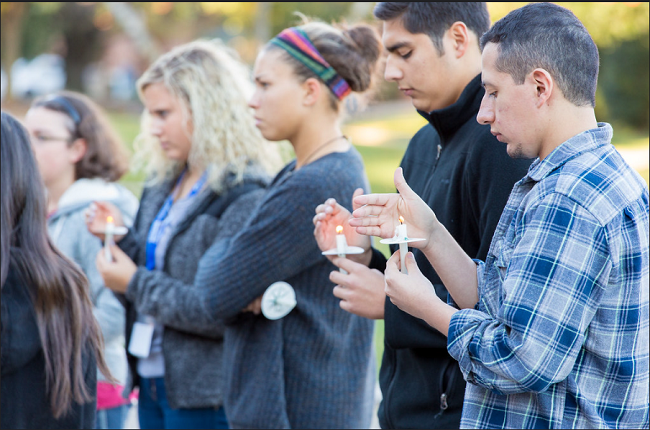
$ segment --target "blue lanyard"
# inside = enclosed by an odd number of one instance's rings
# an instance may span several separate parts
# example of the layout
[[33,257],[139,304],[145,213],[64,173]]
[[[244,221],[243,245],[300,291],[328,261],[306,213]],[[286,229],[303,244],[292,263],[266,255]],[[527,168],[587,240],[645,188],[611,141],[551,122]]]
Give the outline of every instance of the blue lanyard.
[[[174,203],[173,199],[186,172],[186,168],[181,174],[173,190],[167,198],[150,227],[146,245],[146,268],[149,270],[155,270],[155,255],[156,249],[169,224],[165,221]],[[207,170],[195,184],[186,198],[192,198],[201,190],[207,179]]]

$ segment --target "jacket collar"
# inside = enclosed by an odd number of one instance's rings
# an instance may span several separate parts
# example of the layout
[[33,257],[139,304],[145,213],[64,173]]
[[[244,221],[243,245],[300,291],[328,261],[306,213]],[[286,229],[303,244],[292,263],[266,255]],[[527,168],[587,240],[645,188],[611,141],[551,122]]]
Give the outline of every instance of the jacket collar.
[[479,74],[465,87],[458,100],[453,104],[442,109],[432,111],[428,113],[423,111],[418,110],[418,113],[428,121],[437,131],[441,138],[441,141],[444,146],[457,130],[470,120],[476,120],[476,116],[478,112],[483,95],[483,89],[481,85],[481,75]]
[[539,181],[572,159],[582,154],[593,150],[603,145],[610,143],[613,135],[613,130],[610,124],[601,122],[598,127],[581,133],[568,139],[556,148],[543,160],[536,159],[530,166],[527,176],[534,181]]

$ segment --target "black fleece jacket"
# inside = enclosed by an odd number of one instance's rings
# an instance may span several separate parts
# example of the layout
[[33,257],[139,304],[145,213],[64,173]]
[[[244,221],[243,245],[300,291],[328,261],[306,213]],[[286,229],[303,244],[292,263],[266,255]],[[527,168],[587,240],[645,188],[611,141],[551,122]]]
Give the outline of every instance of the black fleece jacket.
[[[485,259],[495,229],[514,183],[525,175],[531,160],[513,160],[507,154],[505,144],[498,141],[490,132],[490,127],[477,123],[476,118],[484,92],[479,75],[468,84],[457,102],[446,108],[428,113],[418,112],[430,122],[421,128],[411,140],[401,163],[407,183],[434,211],[437,217],[471,258]],[[447,338],[422,320],[401,311],[387,298],[385,305],[385,349],[379,378],[383,396],[379,411],[379,420],[382,428],[459,428],[465,384],[457,363],[447,353]],[[430,280],[441,300],[447,301],[447,290],[423,253],[416,249],[412,249],[420,270]],[[385,268],[385,261],[376,250],[370,267]]]

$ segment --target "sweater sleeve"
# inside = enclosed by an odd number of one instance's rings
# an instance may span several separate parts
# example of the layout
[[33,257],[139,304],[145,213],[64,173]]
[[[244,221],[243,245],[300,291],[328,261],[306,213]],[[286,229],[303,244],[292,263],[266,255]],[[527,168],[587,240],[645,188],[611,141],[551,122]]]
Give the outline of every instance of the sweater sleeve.
[[[223,337],[223,326],[204,312],[196,311],[196,302],[199,298],[199,292],[195,286],[170,276],[165,272],[157,270],[150,271],[141,266],[129,283],[126,296],[136,307],[138,313],[153,316],[157,322],[174,329],[217,339]],[[217,235],[211,248],[215,252],[222,253],[229,243],[229,237],[243,228],[249,218],[245,215],[251,213],[257,205],[266,190],[259,190],[240,197],[230,205],[220,218]]]
[[231,318],[256,298],[262,295],[268,286],[274,282],[292,278],[314,265],[326,261],[322,255],[313,236],[312,215],[316,206],[329,197],[325,187],[314,182],[297,184],[298,179],[294,178],[293,184],[289,183],[274,192],[264,201],[246,229],[232,239],[226,253],[217,248],[210,249],[199,264],[196,280],[204,292],[204,304],[206,312],[220,319]]
[[313,237],[312,215],[315,207],[329,196],[319,182],[294,179],[272,189],[252,215],[247,226],[231,239],[216,241],[206,252],[200,260],[194,282],[193,288],[182,288],[177,282],[157,283],[130,282],[127,294],[142,304],[146,296],[156,296],[157,317],[162,310],[174,308],[179,316],[182,312],[185,319],[193,318],[205,321],[226,320],[234,317],[251,302],[263,294],[267,287],[276,281],[289,279],[315,264],[324,260]]

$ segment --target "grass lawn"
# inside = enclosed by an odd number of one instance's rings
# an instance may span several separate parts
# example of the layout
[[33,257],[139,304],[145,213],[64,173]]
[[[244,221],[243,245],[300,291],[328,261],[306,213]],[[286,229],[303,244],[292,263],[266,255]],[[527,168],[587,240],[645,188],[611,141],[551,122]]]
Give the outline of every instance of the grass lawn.
[[[410,106],[393,110],[390,114],[358,121],[351,121],[344,126],[344,133],[349,136],[363,157],[372,192],[387,193],[395,191],[392,179],[394,170],[398,167],[410,138],[425,122]],[[615,134],[612,142],[618,149],[639,149],[648,147],[648,133],[641,133],[614,125]],[[118,113],[112,113],[109,117],[127,144],[131,144],[139,129],[139,119],[137,115]],[[144,179],[142,172],[133,172],[128,174],[120,181],[139,197]],[[375,340],[378,364],[380,365],[384,347],[384,321],[376,321]],[[389,255],[388,247],[375,241],[377,246],[385,255]],[[649,169],[639,171],[648,184],[649,180]]]

